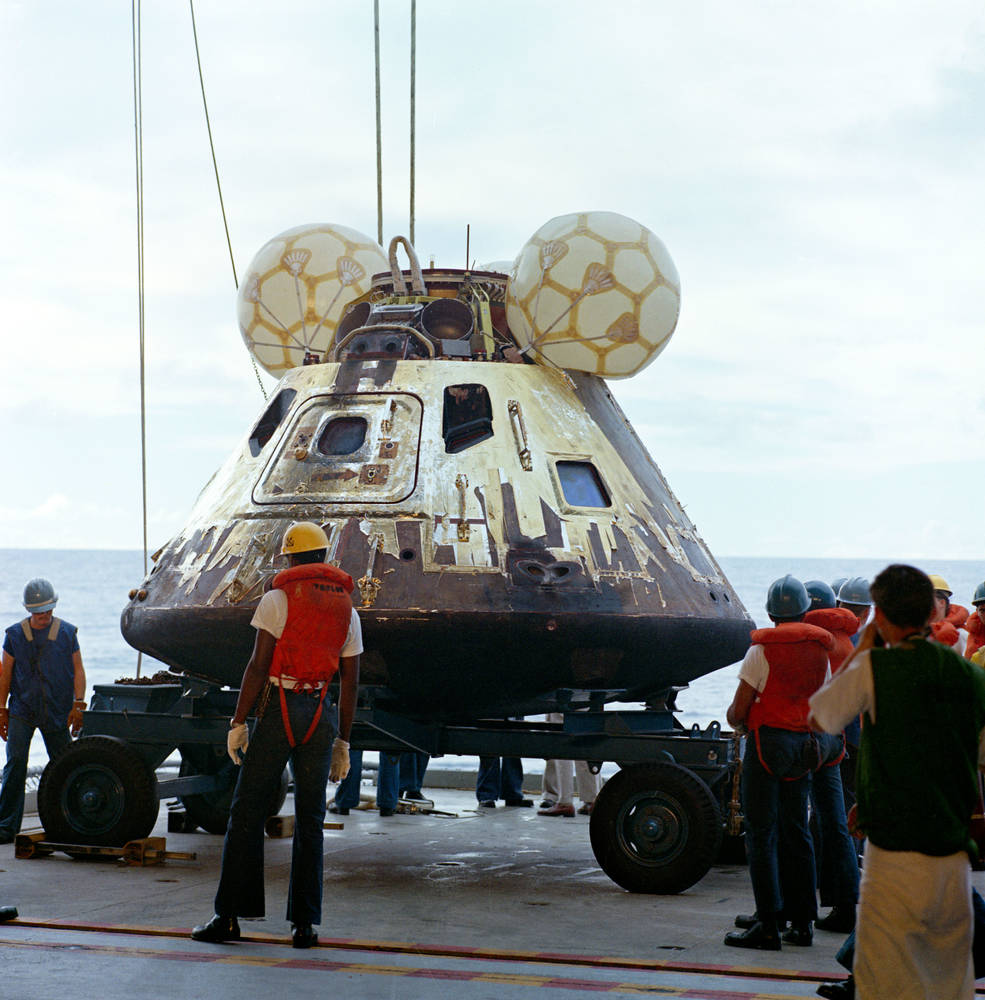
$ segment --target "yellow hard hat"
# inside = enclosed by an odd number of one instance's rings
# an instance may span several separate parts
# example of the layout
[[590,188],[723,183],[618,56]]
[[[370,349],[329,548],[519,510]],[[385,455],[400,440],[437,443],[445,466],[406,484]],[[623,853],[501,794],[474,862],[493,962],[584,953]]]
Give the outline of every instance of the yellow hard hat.
[[327,535],[321,527],[311,522],[298,522],[291,525],[284,534],[281,550],[281,555],[288,555],[328,548],[329,543]]
[[953,593],[953,592],[943,577],[938,574],[929,574],[929,578],[935,591],[939,591],[945,593],[949,598]]

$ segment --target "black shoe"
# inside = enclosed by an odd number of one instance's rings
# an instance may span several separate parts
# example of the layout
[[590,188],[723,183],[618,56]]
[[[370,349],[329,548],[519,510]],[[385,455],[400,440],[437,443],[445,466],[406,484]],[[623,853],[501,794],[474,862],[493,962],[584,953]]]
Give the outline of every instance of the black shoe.
[[846,980],[823,983],[817,987],[816,993],[827,1000],[854,1000],[855,992],[853,977],[849,976]]
[[423,794],[421,790],[417,789],[403,792],[401,797],[405,799],[412,800],[429,801]]
[[840,906],[835,905],[827,916],[815,921],[815,927],[821,930],[846,934],[852,931],[855,927],[856,920],[855,907]]
[[292,926],[292,947],[300,949],[314,947],[318,945],[318,937],[311,924],[298,924]]
[[18,918],[18,909],[14,906],[0,906],[0,923]]
[[328,812],[337,815],[349,815],[350,809],[347,807],[342,807],[333,803],[328,806]]
[[484,808],[496,808],[496,802],[493,800],[483,800],[478,803],[479,807]]
[[12,834],[4,833],[0,833],[0,844],[9,844],[14,843],[16,837]]
[[741,932],[729,932],[724,939],[724,945],[750,949],[778,951],[782,948],[779,933],[767,932],[761,922],[757,922],[750,928]]
[[813,937],[813,933],[810,922],[806,924],[791,924],[790,928],[781,934],[782,943],[805,947],[812,945]]
[[545,809],[552,808],[557,803],[553,800],[545,799],[540,803],[540,809]]
[[379,813],[380,817],[392,817],[395,813],[395,809],[386,807],[379,807]]
[[239,926],[236,917],[224,917],[215,914],[206,924],[197,926],[191,931],[191,936],[194,940],[212,943],[221,943],[239,940],[241,936]]
[[533,807],[533,800],[525,798],[514,800],[506,800],[504,804],[508,807]]

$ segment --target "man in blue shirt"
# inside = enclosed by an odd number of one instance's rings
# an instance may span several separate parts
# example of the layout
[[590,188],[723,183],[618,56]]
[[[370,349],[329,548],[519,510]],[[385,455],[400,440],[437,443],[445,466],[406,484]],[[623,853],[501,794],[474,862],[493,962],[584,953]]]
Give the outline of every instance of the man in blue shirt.
[[39,577],[29,582],[24,589],[24,605],[30,616],[6,629],[0,666],[0,736],[7,744],[6,759],[0,791],[0,843],[11,843],[19,831],[23,817],[27,766],[31,741],[36,729],[40,730],[50,758],[71,742],[69,730],[76,736],[81,731],[86,682],[75,626],[52,615],[58,598],[50,581]]

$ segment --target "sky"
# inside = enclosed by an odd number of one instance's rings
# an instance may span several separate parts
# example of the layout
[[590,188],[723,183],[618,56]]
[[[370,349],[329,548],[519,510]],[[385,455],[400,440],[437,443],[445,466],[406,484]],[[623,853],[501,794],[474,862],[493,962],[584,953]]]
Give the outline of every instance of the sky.
[[[461,267],[468,224],[472,258],[510,261],[547,219],[579,210],[614,210],[642,222],[666,243],[682,280],[681,320],[669,346],[644,372],[610,386],[712,551],[720,555],[985,559],[982,525],[985,322],[985,9],[979,0],[800,3],[676,3],[417,0],[416,246],[421,260]],[[131,4],[93,0],[85,4],[0,2],[0,438],[6,473],[0,501],[0,548],[139,548],[142,544],[139,350]],[[202,486],[252,426],[263,407],[263,396],[236,324],[234,284],[205,126],[189,8],[175,0],[143,0],[141,15],[148,544],[152,553],[180,528]],[[194,15],[236,270],[241,275],[263,242],[297,224],[331,222],[376,234],[376,173],[372,0],[196,0]],[[381,0],[384,240],[408,230],[410,0]]]

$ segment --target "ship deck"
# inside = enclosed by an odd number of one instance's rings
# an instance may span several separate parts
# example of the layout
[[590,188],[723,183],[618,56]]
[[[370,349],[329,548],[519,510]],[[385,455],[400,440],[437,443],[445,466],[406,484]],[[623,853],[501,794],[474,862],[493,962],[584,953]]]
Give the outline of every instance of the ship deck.
[[[627,894],[600,871],[590,848],[587,817],[550,818],[522,808],[477,809],[474,794],[467,789],[429,788],[437,809],[450,815],[399,815],[382,819],[375,810],[326,817],[345,826],[325,833],[325,911],[317,949],[292,950],[284,910],[290,863],[291,839],[266,840],[267,918],[241,922],[243,941],[218,947],[190,940],[189,928],[211,917],[223,841],[218,835],[167,833],[167,809],[163,803],[154,835],[166,836],[168,851],[195,853],[195,860],[170,859],[160,866],[134,867],[118,862],[74,860],[62,853],[28,860],[14,858],[14,845],[0,846],[0,904],[18,906],[20,918],[0,926],[4,995],[55,1000],[71,982],[74,995],[106,998],[262,995],[287,988],[297,996],[522,998],[547,985],[558,999],[594,993],[735,999],[814,996],[818,983],[844,975],[834,958],[843,936],[817,931],[812,948],[785,947],[779,954],[725,948],[722,940],[735,914],[755,909],[745,866],[716,865],[700,883],[679,896],[661,897]],[[23,833],[38,820],[28,815]],[[282,813],[293,812],[290,797]]]

